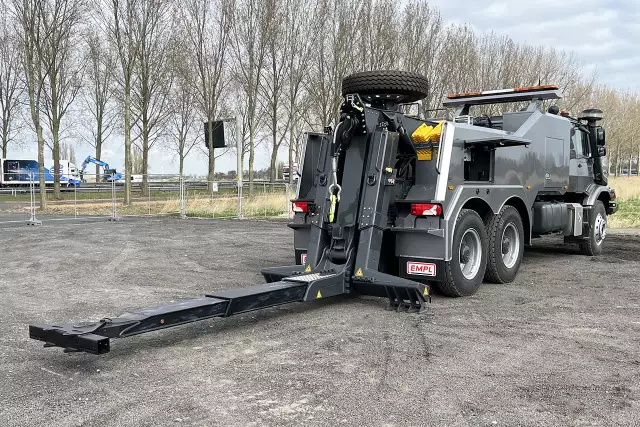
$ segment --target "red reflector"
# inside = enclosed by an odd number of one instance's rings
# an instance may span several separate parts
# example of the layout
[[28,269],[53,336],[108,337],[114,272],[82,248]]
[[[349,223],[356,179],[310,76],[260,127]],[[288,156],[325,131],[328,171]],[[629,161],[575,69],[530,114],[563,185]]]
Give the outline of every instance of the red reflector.
[[310,203],[308,202],[293,202],[293,211],[295,212],[299,212],[308,213],[309,211],[309,207]]
[[415,216],[440,216],[442,213],[442,206],[439,204],[433,204],[423,203],[425,204],[419,203],[421,204],[411,204],[411,214]]

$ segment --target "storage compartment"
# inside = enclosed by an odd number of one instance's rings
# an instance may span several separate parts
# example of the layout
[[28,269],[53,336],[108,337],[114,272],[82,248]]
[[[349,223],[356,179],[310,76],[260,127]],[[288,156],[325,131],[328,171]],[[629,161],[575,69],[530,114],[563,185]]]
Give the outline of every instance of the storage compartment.
[[533,205],[533,223],[532,230],[534,234],[545,234],[555,232],[563,231],[569,217],[568,214],[568,208],[565,203],[555,202],[535,202]]
[[494,150],[488,148],[483,146],[476,146],[465,149],[464,174],[464,181],[492,181],[492,174],[493,170],[492,165]]

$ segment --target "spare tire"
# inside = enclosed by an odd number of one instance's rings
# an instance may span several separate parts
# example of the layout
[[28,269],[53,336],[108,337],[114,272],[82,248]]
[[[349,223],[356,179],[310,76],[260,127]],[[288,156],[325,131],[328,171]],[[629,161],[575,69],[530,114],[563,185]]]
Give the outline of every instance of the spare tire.
[[397,70],[376,70],[374,71],[366,71],[352,74],[344,78],[342,82],[342,96],[356,93],[368,98],[371,98],[376,95],[398,95],[398,102],[414,102],[425,98],[428,93],[428,82],[425,76],[415,73]]

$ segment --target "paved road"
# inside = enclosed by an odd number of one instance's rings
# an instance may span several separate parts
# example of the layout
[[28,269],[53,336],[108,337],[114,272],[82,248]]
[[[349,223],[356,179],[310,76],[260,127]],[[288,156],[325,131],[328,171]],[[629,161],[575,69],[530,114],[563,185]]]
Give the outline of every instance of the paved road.
[[297,304],[225,319],[216,319],[112,342],[112,352],[100,357],[83,354],[64,354],[58,349],[45,349],[27,337],[28,323],[95,319],[133,309],[204,294],[209,291],[263,282],[259,268],[293,263],[292,234],[283,223],[262,222],[132,219],[119,222],[47,223],[38,228],[0,226],[5,242],[0,270],[0,426],[14,426],[342,426],[637,426],[640,412],[640,243],[637,237],[610,235],[605,255],[591,259],[544,239],[527,251],[519,279],[508,285],[484,285],[476,296],[458,299],[435,296],[429,317],[384,311],[382,299],[370,298],[326,300],[309,305]]

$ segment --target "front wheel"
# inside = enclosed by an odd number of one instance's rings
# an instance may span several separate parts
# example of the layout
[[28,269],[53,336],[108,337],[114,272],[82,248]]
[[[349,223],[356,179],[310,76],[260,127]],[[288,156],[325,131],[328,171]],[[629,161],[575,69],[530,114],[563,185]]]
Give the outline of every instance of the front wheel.
[[477,212],[469,209],[463,209],[458,216],[454,232],[452,246],[452,260],[445,263],[444,280],[436,285],[445,296],[456,297],[467,296],[475,294],[482,283],[487,263],[487,236],[484,224]]
[[580,243],[580,251],[583,255],[596,256],[602,253],[604,240],[606,236],[607,218],[606,210],[603,203],[601,201],[597,201],[593,208],[592,214],[589,223],[589,235],[586,240]]

